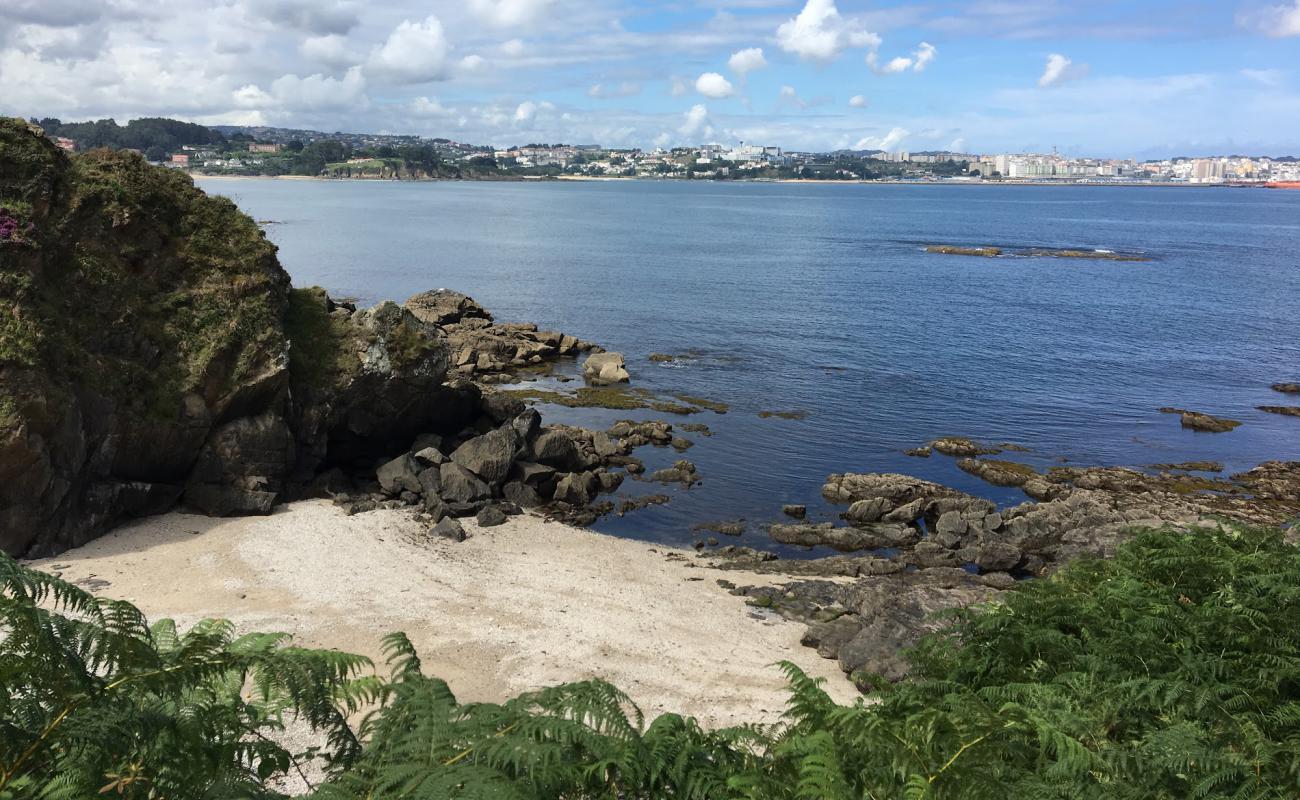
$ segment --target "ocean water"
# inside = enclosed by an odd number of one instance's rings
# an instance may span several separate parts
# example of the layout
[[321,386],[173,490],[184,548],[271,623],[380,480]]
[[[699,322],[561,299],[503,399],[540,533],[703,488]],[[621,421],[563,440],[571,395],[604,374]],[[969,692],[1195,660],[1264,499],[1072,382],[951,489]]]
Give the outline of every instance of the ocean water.
[[[694,522],[742,518],[756,524],[738,543],[769,546],[757,524],[778,519],[782,503],[807,503],[814,519],[831,519],[838,510],[821,501],[818,488],[832,471],[900,471],[1012,504],[1025,500],[1019,490],[994,488],[958,470],[952,458],[908,458],[901,451],[945,434],[1023,445],[1032,451],[1006,456],[1029,464],[1132,465],[1210,459],[1239,471],[1268,459],[1300,459],[1300,420],[1258,412],[1254,406],[1296,404],[1268,384],[1300,378],[1300,192],[1199,188],[768,184],[642,182],[466,183],[319,182],[251,179],[199,182],[263,221],[296,285],[316,284],[365,304],[443,286],[469,293],[503,321],[532,321],[624,352],[636,387],[726,401],[730,412],[672,419],[661,414],[540,407],[547,420],[599,426],[624,418],[706,423],[714,436],[688,435],[703,484],[689,490],[669,489],[673,502],[598,522],[596,529],[660,542],[690,543]],[[1147,263],[1012,257],[986,259],[925,253],[925,244],[1103,249],[1144,253]],[[1208,434],[1184,430],[1160,406],[1186,407],[1244,421],[1233,433]],[[669,450],[638,450],[651,470],[683,457]],[[662,492],[660,485],[628,481],[623,495]],[[691,357],[663,366],[646,360],[654,351]],[[804,419],[759,418],[763,410],[805,412]]]

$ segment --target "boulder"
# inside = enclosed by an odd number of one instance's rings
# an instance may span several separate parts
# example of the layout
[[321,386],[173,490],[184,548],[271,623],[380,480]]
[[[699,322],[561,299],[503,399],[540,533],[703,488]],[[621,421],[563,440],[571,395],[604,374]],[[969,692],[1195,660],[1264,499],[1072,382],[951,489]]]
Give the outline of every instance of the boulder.
[[801,520],[807,517],[807,506],[800,504],[787,504],[782,506],[782,513],[792,518]]
[[450,461],[440,466],[440,495],[450,503],[473,503],[491,498],[491,487],[466,467]]
[[404,306],[423,322],[441,326],[457,323],[473,318],[492,322],[492,316],[488,311],[467,295],[445,289],[438,289],[417,294],[407,299]]
[[1295,394],[1300,393],[1300,383],[1290,382],[1272,384],[1271,389],[1278,392]]
[[422,497],[422,502],[425,513],[429,516],[430,520],[435,523],[452,515],[449,507],[439,496],[426,494]]
[[622,354],[614,352],[606,352],[590,355],[583,364],[583,378],[589,383],[595,385],[606,385],[618,383],[626,383],[631,381]]
[[573,437],[566,431],[554,428],[542,429],[531,444],[530,451],[531,461],[565,471],[580,470],[585,467],[586,463]]
[[870,499],[855,501],[842,516],[847,521],[854,525],[874,523],[882,519],[892,508],[889,501],[881,496]]
[[648,480],[664,483],[680,483],[689,487],[698,481],[696,467],[692,462],[685,460],[679,460],[670,468],[658,470],[648,476]]
[[417,462],[436,466],[440,465],[447,460],[446,456],[438,449],[433,447],[426,447],[412,453]]
[[1021,562],[1023,555],[1018,548],[1008,543],[995,541],[986,543],[980,545],[974,562],[981,572],[1003,572],[1014,569]]
[[476,516],[476,521],[479,526],[484,528],[498,526],[504,524],[507,520],[507,515],[503,509],[496,505],[489,505],[480,510]]
[[410,454],[403,454],[381,466],[377,472],[377,478],[381,488],[388,495],[395,496],[404,491],[419,493],[423,491],[419,478],[420,467]]
[[544,501],[537,489],[526,483],[519,481],[510,481],[502,486],[502,496],[508,501],[523,508],[535,508],[542,505]]
[[455,542],[464,542],[468,537],[463,527],[459,521],[451,517],[446,517],[435,524],[429,531],[429,535],[435,537],[448,539]]
[[590,502],[600,489],[600,482],[595,472],[574,472],[561,475],[555,489],[554,499],[577,506],[584,505]]
[[970,439],[962,437],[944,437],[930,442],[929,447],[942,454],[957,457],[970,457],[984,455],[993,455],[1001,452],[1001,448],[981,444]]
[[861,624],[860,630],[837,650],[841,670],[851,674],[859,671],[878,674],[891,681],[901,680],[907,673],[909,665],[902,651],[913,645],[924,635],[938,629],[945,622],[935,616],[937,611],[989,601],[998,593],[979,578],[960,569],[928,569],[913,573],[905,573],[861,579],[841,591],[841,602]]
[[1179,415],[1182,427],[1205,432],[1228,432],[1239,426],[1242,422],[1235,420],[1214,416],[1200,412],[1177,408],[1163,407],[1158,410],[1162,413]]
[[420,488],[419,494],[427,499],[440,497],[441,493],[441,470],[440,466],[432,466],[422,470],[418,473],[417,478]]
[[502,483],[509,473],[511,465],[523,449],[523,444],[517,432],[511,426],[503,426],[464,443],[451,454],[450,459],[474,473],[488,483],[494,485]]

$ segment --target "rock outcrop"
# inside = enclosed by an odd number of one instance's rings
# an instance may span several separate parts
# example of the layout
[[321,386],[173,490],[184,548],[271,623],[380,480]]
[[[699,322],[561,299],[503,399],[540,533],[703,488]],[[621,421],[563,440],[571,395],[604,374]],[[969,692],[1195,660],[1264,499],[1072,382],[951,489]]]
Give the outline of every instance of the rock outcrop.
[[489,312],[469,296],[446,289],[438,289],[418,294],[406,300],[403,306],[422,322],[437,327],[446,338],[451,356],[451,366],[455,373],[489,383],[511,380],[516,370],[540,367],[559,358],[599,349],[596,345],[559,332],[539,330],[536,325],[528,323],[497,323]]
[[[283,499],[306,495],[348,496],[350,512],[415,499],[437,518],[486,498],[531,502],[549,497],[527,481],[509,481],[541,422],[521,416],[522,404],[462,378],[485,382],[595,346],[529,325],[501,325],[469,297],[442,289],[365,309],[333,300],[321,288],[294,289],[259,227],[225,198],[207,197],[184,173],[150,166],[133,153],[97,151],[70,157],[20,119],[0,121],[0,400],[0,549],[16,555],[48,555],[81,544],[129,517],[162,512],[178,503],[211,515],[264,514]],[[373,497],[357,490],[358,477],[374,484]]]

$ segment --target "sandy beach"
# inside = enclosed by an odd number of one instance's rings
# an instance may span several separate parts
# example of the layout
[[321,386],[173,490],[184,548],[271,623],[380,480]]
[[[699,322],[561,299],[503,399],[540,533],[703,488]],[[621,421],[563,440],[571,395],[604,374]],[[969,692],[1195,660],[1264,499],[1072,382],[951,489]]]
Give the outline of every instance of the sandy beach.
[[304,501],[283,506],[267,517],[217,519],[175,512],[138,521],[58,557],[31,562],[101,595],[131,601],[153,618],[172,617],[184,626],[206,617],[228,617],[242,630],[290,631],[300,645],[343,649],[379,658],[380,637],[393,630],[404,630],[420,650],[427,672],[444,678],[463,701],[498,701],[532,688],[594,677],[606,678],[625,690],[650,718],[663,711],[687,712],[711,726],[778,720],[785,698],[782,676],[772,663],[786,659],[825,679],[833,696],[843,703],[857,695],[833,662],[798,644],[803,627],[750,607],[715,584],[719,577],[739,583],[768,583],[771,577],[699,567],[693,553],[598,534],[524,515],[489,530],[464,521],[471,538],[461,543],[429,538],[407,511],[379,511],[348,517],[327,501]]

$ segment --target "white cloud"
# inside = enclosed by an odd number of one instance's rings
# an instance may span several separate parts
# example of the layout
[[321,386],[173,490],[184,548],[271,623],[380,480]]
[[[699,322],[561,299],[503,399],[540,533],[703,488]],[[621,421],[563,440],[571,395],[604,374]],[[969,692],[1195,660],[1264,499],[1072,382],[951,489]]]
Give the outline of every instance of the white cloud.
[[1039,88],[1047,88],[1085,77],[1090,69],[1086,64],[1076,65],[1067,57],[1061,54],[1053,53],[1048,56],[1043,74],[1039,77],[1038,84]]
[[677,97],[687,95],[691,90],[690,82],[687,79],[680,76],[672,76],[670,83],[670,88],[669,92],[671,96]]
[[691,137],[703,133],[705,138],[710,138],[713,133],[713,129],[709,122],[709,115],[707,107],[702,104],[696,104],[686,113],[683,124],[678,130],[682,136]]
[[909,132],[905,128],[895,127],[883,136],[870,136],[859,139],[851,149],[856,150],[891,150],[909,136]]
[[825,63],[833,60],[846,48],[879,47],[881,38],[861,25],[841,16],[833,0],[807,0],[806,5],[798,15],[781,24],[776,31],[777,44],[785,51],[809,60]]
[[865,60],[868,65],[875,73],[883,75],[895,74],[911,70],[918,72],[923,71],[927,65],[933,61],[937,52],[934,46],[926,42],[921,42],[916,51],[914,51],[911,57],[896,57],[882,65],[878,60],[878,55],[874,50],[868,53]]
[[1287,74],[1285,71],[1277,69],[1241,69],[1240,74],[1250,80],[1265,86],[1276,88],[1282,85]]
[[779,106],[788,106],[800,109],[806,108],[807,104],[798,94],[797,90],[793,86],[787,85],[783,85],[780,90],[779,95]]
[[414,99],[411,103],[409,109],[412,114],[418,117],[446,117],[456,113],[452,110],[442,105],[438,99],[421,96]]
[[713,99],[721,99],[733,96],[735,92],[733,85],[721,74],[714,72],[707,72],[700,75],[695,82],[695,90],[700,94]]
[[357,56],[349,50],[347,37],[336,34],[330,34],[322,36],[311,37],[303,41],[298,50],[304,58],[331,68],[342,68],[356,64],[358,60]]
[[538,21],[542,15],[552,4],[554,0],[470,0],[470,8],[481,19],[494,26],[504,28],[528,25]]
[[516,124],[524,124],[536,122],[538,117],[545,112],[553,112],[556,108],[552,103],[545,101],[538,103],[531,101],[524,101],[517,106],[513,115],[513,119]]
[[472,72],[480,69],[486,64],[486,60],[481,56],[477,54],[469,54],[462,58],[458,63],[459,70],[463,72]]
[[848,102],[849,106],[855,108],[863,109],[868,107],[869,103],[868,99],[864,95],[858,94],[860,95],[854,95]]
[[915,62],[914,71],[923,71],[927,65],[933,61],[937,53],[936,48],[927,42],[921,42],[914,54]]
[[1293,0],[1288,4],[1271,5],[1252,11],[1241,12],[1236,18],[1237,24],[1241,27],[1256,31],[1273,38],[1282,38],[1300,35],[1300,0]]
[[949,144],[948,149],[951,152],[958,153],[962,153],[966,151],[967,143],[966,139],[962,137],[957,137]]
[[301,77],[295,74],[285,74],[274,80],[268,92],[253,84],[246,85],[232,92],[232,101],[236,108],[284,111],[306,111],[313,112],[349,110],[367,106],[366,81],[359,66],[353,66],[341,79],[318,74]]
[[384,44],[373,52],[367,64],[367,72],[396,83],[413,84],[445,79],[448,75],[447,59],[449,48],[440,20],[432,14],[419,24],[406,19],[394,29]]
[[761,48],[748,48],[733,53],[728,60],[728,68],[743,82],[748,73],[767,67],[768,63]]
[[610,85],[599,83],[595,84],[589,88],[587,93],[589,97],[598,98],[608,98],[629,97],[641,94],[642,88],[639,83],[625,81],[618,84]]
[[502,43],[498,48],[502,54],[512,58],[517,58],[525,54],[526,48],[525,42],[521,39],[515,38]]

